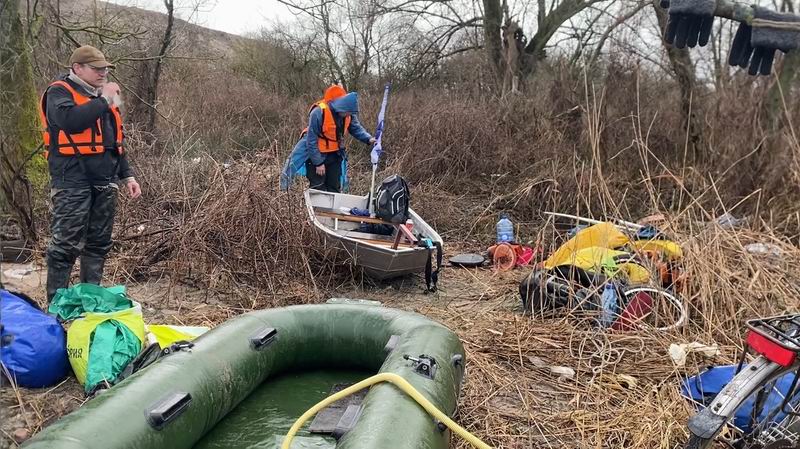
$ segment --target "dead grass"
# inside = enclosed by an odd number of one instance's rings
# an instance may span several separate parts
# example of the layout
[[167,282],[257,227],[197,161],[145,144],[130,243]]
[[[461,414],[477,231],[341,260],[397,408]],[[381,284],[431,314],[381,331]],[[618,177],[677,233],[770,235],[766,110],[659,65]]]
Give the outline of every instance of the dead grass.
[[[640,331],[621,334],[596,331],[570,317],[534,318],[520,315],[515,293],[517,276],[505,279],[480,271],[473,280],[465,271],[448,270],[444,275],[471,292],[465,300],[446,292],[446,302],[415,301],[412,307],[400,300],[390,302],[394,307],[411,308],[443,322],[460,335],[468,353],[468,379],[458,420],[494,447],[512,448],[543,447],[583,447],[672,448],[687,437],[685,422],[692,410],[678,392],[680,378],[694,374],[707,365],[733,362],[740,352],[741,334],[746,319],[796,311],[800,277],[790,269],[800,259],[800,250],[771,234],[743,229],[725,230],[714,224],[694,224],[695,232],[690,235],[676,230],[674,234],[687,251],[686,265],[690,278],[687,299],[693,321],[684,329],[666,333]],[[720,345],[721,355],[711,360],[692,355],[686,367],[675,367],[668,354],[669,344],[695,341]],[[771,242],[784,251],[780,259],[749,254],[743,246],[755,242]],[[566,380],[550,372],[549,366],[567,366],[576,372],[574,379]],[[455,447],[469,447],[465,442],[457,442]]]

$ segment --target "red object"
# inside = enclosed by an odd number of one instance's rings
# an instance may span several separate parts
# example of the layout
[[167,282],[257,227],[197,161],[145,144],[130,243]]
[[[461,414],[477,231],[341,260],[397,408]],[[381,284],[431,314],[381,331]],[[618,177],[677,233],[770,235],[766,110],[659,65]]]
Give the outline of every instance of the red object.
[[522,247],[522,251],[518,251],[517,258],[517,265],[528,265],[532,260],[536,252],[530,247]]
[[767,359],[784,367],[788,367],[793,364],[797,356],[795,351],[783,347],[779,344],[771,340],[767,337],[751,330],[747,333],[747,344],[757,352],[767,358]]
[[490,252],[495,268],[504,271],[511,270],[517,264],[517,253],[513,245],[505,243],[501,243],[490,248]]
[[611,329],[617,331],[630,331],[637,327],[638,322],[651,312],[653,303],[652,297],[647,292],[637,292],[622,312],[617,320],[611,325]]
[[[493,260],[495,267],[504,271],[509,270],[518,265],[527,265],[531,263],[538,252],[540,252],[540,247],[534,248],[512,243],[499,243],[488,248],[489,257]],[[513,263],[507,262],[513,259]]]

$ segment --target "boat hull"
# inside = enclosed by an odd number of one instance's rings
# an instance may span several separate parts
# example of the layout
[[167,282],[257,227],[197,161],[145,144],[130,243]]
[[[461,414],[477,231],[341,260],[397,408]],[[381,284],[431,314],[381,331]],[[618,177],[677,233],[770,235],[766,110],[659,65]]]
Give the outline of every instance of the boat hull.
[[[354,225],[349,223],[350,229],[338,229],[338,225],[344,227],[349,224],[334,224],[334,218],[318,217],[315,211],[317,207],[337,211],[341,208],[349,209],[354,208],[367,209],[366,197],[321,191],[310,189],[305,192],[305,198],[310,220],[315,227],[322,233],[328,246],[342,252],[353,264],[362,268],[368,276],[380,280],[395,278],[424,271],[431,254],[429,249],[424,247],[401,247],[393,249],[384,244],[376,244],[374,239],[365,240],[358,237],[365,234],[353,231]],[[414,224],[414,232],[419,236],[430,239],[433,243],[444,244],[438,233],[410,208],[409,215]]]
[[[178,352],[165,357],[149,367],[137,373],[37,434],[25,447],[78,449],[111,448],[192,448],[257,388],[269,380],[287,372],[343,369],[370,372],[392,372],[402,376],[446,414],[454,414],[464,372],[464,350],[459,338],[447,328],[420,315],[372,305],[325,304],[296,306],[247,313],[231,320],[198,338],[191,352]],[[450,432],[441,432],[427,413],[400,390],[389,384],[373,386],[364,400],[362,412],[355,425],[338,441],[337,448],[447,448]],[[180,393],[191,394],[191,403],[175,418],[157,431],[147,417],[161,399]],[[418,374],[404,355],[416,357],[430,354],[437,362],[438,368],[433,380]],[[272,327],[277,332],[266,346],[257,349],[252,341]],[[397,340],[394,349],[385,349],[390,340]]]

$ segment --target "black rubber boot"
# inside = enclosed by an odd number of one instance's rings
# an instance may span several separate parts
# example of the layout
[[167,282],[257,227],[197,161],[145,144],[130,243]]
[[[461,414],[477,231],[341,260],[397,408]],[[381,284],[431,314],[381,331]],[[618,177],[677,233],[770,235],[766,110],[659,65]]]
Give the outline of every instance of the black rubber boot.
[[105,259],[103,258],[87,256],[83,255],[80,260],[80,283],[88,283],[100,285],[102,279],[104,268]]
[[68,287],[71,273],[71,267],[66,268],[60,267],[55,267],[49,264],[48,265],[46,284],[46,291],[48,303],[51,303],[58,289]]

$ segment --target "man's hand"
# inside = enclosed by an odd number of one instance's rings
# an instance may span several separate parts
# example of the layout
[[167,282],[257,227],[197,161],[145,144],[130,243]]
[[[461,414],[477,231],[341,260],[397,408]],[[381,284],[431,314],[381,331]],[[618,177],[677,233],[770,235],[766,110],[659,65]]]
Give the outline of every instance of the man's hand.
[[325,166],[323,163],[322,165],[316,166],[316,168],[315,170],[317,175],[320,176],[325,176],[326,172]]
[[369,140],[369,144],[373,146],[375,145],[377,141],[376,138],[372,137]]
[[120,88],[118,84],[113,82],[110,82],[103,85],[102,90],[102,95],[108,99],[112,99],[116,95],[120,95]]
[[141,194],[141,188],[137,181],[134,179],[130,179],[127,184],[127,188],[129,196],[132,198],[138,198]]

